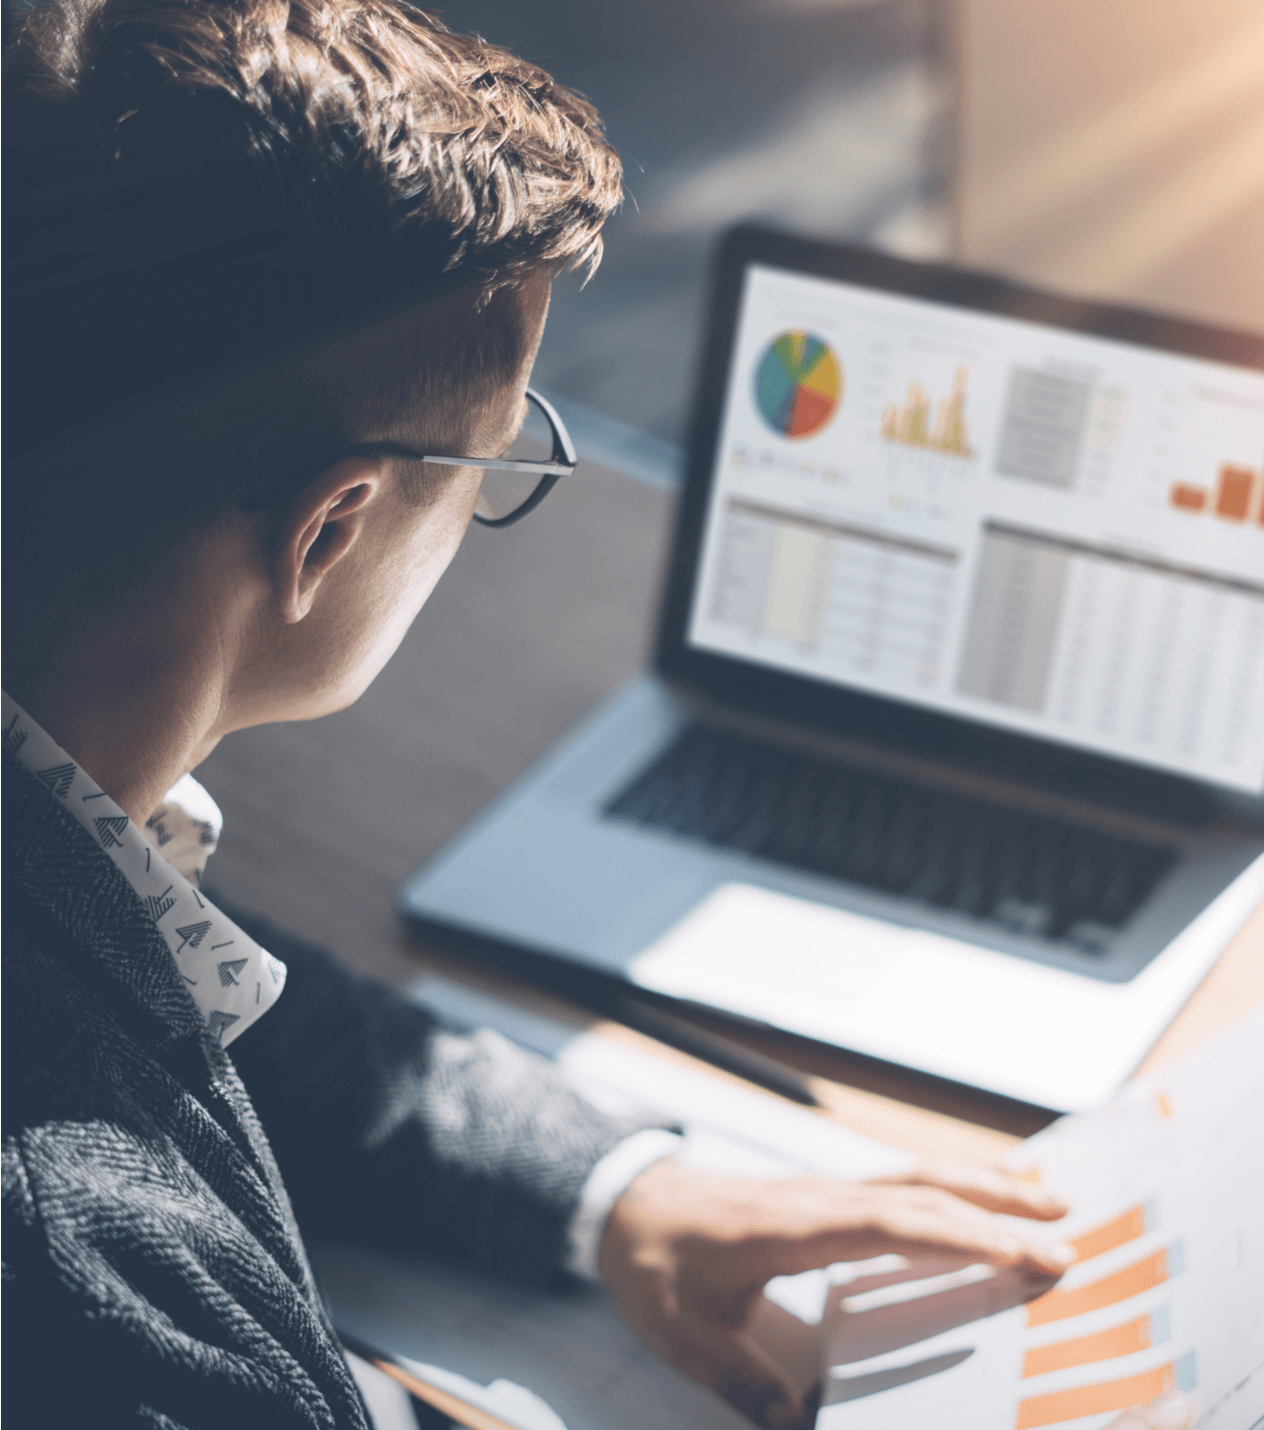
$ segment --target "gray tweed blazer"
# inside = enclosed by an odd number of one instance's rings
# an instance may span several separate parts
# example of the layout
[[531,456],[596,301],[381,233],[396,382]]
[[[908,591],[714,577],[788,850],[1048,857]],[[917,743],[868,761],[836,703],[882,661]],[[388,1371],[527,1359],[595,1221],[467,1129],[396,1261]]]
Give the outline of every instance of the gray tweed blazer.
[[542,1283],[559,1274],[567,1224],[590,1168],[632,1128],[588,1107],[550,1068],[492,1034],[460,1035],[378,986],[354,978],[325,955],[257,923],[250,931],[290,966],[281,1001],[226,1052],[213,1042],[146,910],[108,857],[30,774],[5,758],[3,851],[4,1074],[3,1145],[4,1408],[10,1426],[136,1426],[217,1430],[240,1427],[366,1427],[366,1415],[318,1293],[299,1231],[449,1258]]

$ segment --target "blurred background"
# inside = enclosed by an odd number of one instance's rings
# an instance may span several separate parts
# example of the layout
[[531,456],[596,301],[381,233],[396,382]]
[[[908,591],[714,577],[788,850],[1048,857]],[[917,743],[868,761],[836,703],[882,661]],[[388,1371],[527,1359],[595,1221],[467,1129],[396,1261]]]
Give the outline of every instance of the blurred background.
[[737,220],[757,216],[805,233],[858,238],[933,253],[945,251],[950,231],[946,184],[951,170],[952,68],[947,49],[950,12],[939,0],[889,0],[859,5],[836,0],[549,0],[459,0],[441,10],[448,23],[511,47],[594,100],[625,163],[627,202],[606,232],[606,255],[598,275],[581,294],[577,280],[559,284],[536,374],[537,385],[668,440],[680,440],[688,407],[710,250],[718,233]]
[[539,386],[663,440],[679,442],[688,411],[710,248],[723,227],[751,216],[809,235],[860,241],[914,256],[949,257],[1074,292],[1140,303],[1264,330],[1264,4],[1250,0],[957,0],[566,0],[457,0],[442,9],[447,21],[515,49],[596,100],[626,165],[628,201],[607,232],[606,262],[585,292],[574,280],[560,285],[537,371]]

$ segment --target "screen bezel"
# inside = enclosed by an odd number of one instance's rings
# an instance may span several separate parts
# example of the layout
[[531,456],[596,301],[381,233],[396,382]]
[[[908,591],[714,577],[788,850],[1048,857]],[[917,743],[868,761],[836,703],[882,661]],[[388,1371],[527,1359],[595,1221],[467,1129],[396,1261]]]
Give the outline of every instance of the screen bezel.
[[715,259],[708,329],[702,352],[687,451],[686,477],[659,623],[654,665],[664,678],[720,703],[836,734],[1018,779],[1172,815],[1204,809],[1206,795],[1233,795],[1264,812],[1264,791],[1255,796],[1125,759],[1098,754],[892,698],[870,694],[688,645],[688,631],[694,590],[746,270],[751,264],[828,278],[963,309],[1001,315],[1166,351],[1264,371],[1264,337],[1132,308],[1058,295],[985,273],[903,259],[864,248],[805,239],[743,224],[723,236]]

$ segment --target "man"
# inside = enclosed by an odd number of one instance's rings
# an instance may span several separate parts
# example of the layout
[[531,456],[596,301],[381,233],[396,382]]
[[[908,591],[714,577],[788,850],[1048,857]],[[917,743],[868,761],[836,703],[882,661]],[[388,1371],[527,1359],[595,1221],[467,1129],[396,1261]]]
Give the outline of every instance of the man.
[[603,1278],[633,1326],[669,1359],[766,1427],[809,1423],[799,1394],[743,1330],[752,1302],[771,1275],[887,1252],[955,1254],[1054,1278],[1071,1252],[991,1214],[1055,1220],[1059,1202],[1004,1174],[943,1167],[886,1184],[752,1183],[690,1171],[672,1159],[672,1134],[602,1117],[542,1065],[490,1035],[459,1036],[284,935],[216,908],[198,888],[217,813],[188,773],[234,728],[324,714],[355,701],[390,657],[458,547],[479,496],[482,468],[512,441],[557,268],[597,261],[602,223],[619,199],[619,167],[590,106],[533,68],[394,0],[72,0],[29,12],[6,56],[10,396],[6,485],[5,912],[7,1095],[4,1160],[9,1410],[41,1424],[363,1427],[364,1411],[314,1285],[298,1229],[434,1253],[544,1282],[564,1271]]

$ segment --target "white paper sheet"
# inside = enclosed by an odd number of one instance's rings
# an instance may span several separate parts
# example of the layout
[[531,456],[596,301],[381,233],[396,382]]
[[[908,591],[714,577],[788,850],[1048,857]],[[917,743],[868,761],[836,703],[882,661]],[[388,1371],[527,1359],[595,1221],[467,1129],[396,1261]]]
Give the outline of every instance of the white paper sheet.
[[1020,1305],[1024,1289],[1005,1277],[980,1276],[912,1300],[892,1301],[861,1280],[834,1287],[825,1320],[827,1374],[819,1430],[899,1430],[924,1425],[945,1430],[1031,1430],[1054,1425],[1090,1430],[1109,1424],[1117,1410],[1175,1384],[1193,1395],[1207,1430],[1253,1430],[1264,1416],[1264,1011],[1261,1007],[1179,1062],[1136,1082],[1098,1113],[1063,1119],[1016,1150],[1013,1167],[1038,1170],[1043,1181],[1072,1199],[1073,1213],[1060,1228],[1082,1248],[1081,1257],[1049,1296]]

